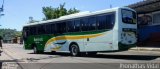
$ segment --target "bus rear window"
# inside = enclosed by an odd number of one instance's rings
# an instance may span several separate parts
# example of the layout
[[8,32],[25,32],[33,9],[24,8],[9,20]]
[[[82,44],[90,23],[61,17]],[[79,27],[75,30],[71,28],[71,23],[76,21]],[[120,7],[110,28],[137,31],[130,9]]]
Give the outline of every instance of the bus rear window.
[[122,20],[124,23],[135,24],[136,24],[137,20],[136,19],[136,13],[135,12],[130,10],[122,9]]

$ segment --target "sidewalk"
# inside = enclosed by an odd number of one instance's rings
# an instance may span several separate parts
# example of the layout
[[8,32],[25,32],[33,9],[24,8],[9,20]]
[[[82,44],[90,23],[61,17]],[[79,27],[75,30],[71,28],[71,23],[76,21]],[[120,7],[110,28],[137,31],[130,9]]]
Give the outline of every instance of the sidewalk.
[[12,59],[7,55],[3,52],[2,51],[0,58],[0,62],[9,62],[14,60]]
[[148,47],[134,47],[128,50],[139,51],[153,51],[160,52],[160,48]]

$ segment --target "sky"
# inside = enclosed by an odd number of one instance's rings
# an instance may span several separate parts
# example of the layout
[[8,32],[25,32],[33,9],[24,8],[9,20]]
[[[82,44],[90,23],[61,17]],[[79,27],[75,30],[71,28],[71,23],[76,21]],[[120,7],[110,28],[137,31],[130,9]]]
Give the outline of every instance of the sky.
[[[136,3],[137,2],[142,1],[144,0],[5,0],[4,5],[4,12],[1,12],[6,15],[0,17],[0,26],[1,24],[0,28],[6,28],[15,29],[19,31],[21,31],[23,26],[24,25],[29,21],[29,17],[33,17],[34,20],[36,20],[40,21],[45,17],[42,12],[42,7],[52,6],[53,7],[58,7],[60,3],[61,4],[66,3],[65,7],[68,9],[70,8],[74,8],[74,7],[82,12],[85,11],[97,11],[107,9],[111,8],[110,7],[111,4],[113,8],[114,7],[120,7],[125,6]],[[0,7],[1,5],[3,0],[0,0]]]

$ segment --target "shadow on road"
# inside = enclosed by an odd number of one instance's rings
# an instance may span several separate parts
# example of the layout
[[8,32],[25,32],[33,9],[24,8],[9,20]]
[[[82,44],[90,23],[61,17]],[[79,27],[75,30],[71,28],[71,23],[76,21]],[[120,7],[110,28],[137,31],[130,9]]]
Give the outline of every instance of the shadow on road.
[[[72,56],[68,53],[63,53],[57,52],[51,53],[53,52],[49,53],[51,52],[43,52],[45,53],[40,53],[37,55],[52,55],[65,56]],[[27,53],[30,54],[36,54],[34,53]]]
[[142,55],[110,55],[106,54],[108,55],[101,54],[97,54],[97,55],[86,56],[84,57],[97,58],[105,58],[109,59],[107,58],[112,59],[118,59],[131,60],[153,60],[159,57],[160,57],[160,56],[156,56]]
[[[130,60],[153,60],[160,57],[160,56],[156,56],[146,55],[128,55],[114,54],[104,54],[90,55],[84,55],[84,54],[80,56],[77,57],[82,57],[93,58],[97,58],[110,59],[117,59]],[[68,53],[61,53],[55,52],[57,53],[44,53],[40,55],[54,55],[67,57],[68,56],[72,56]],[[32,54],[34,53],[30,53],[28,54]]]
[[2,62],[0,62],[0,69],[2,69]]

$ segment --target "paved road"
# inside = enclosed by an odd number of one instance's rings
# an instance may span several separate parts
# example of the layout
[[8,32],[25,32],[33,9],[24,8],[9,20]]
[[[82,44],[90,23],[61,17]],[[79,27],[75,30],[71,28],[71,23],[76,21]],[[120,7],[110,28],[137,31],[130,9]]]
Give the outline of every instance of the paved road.
[[1,57],[0,58],[0,67],[2,64],[2,68],[6,66],[4,65],[11,65],[11,67],[16,66],[16,65],[21,69],[32,69],[30,68],[39,69],[45,69],[54,68],[59,69],[57,68],[74,69],[86,69],[102,69],[106,68],[106,67],[110,69],[115,69],[120,68],[121,64],[128,63],[152,63],[159,63],[160,61],[160,52],[142,51],[132,51],[116,52],[102,53],[98,53],[98,55],[92,56],[85,56],[85,55],[81,57],[73,57],[68,54],[64,53],[53,53],[35,54],[31,53],[34,51],[30,50],[25,50],[23,49],[23,45],[15,44],[3,44],[3,52]]

